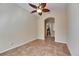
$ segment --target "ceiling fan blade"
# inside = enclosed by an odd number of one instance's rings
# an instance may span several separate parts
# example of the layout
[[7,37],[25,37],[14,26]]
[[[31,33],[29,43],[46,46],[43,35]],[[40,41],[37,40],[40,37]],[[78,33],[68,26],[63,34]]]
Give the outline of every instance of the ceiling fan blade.
[[38,11],[37,10],[34,10],[30,13],[34,13]]
[[44,9],[41,11],[45,12],[49,12],[51,10],[47,9]]
[[41,3],[40,6],[42,8],[44,8],[46,5],[46,3]]
[[43,14],[41,13],[37,13],[41,16]]
[[36,9],[37,9],[37,6],[30,3],[29,4],[30,6]]

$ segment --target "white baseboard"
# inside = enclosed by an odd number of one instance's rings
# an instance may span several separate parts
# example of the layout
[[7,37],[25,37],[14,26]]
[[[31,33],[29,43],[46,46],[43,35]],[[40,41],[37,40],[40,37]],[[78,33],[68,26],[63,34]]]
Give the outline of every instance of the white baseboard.
[[67,42],[67,46],[69,51],[72,57],[72,55],[71,50],[68,43]]
[[30,42],[36,39],[33,39],[25,42],[22,42],[22,43],[15,46],[2,51],[0,51],[0,54],[10,50],[18,47]]
[[61,41],[55,40],[55,42],[63,43],[67,44],[67,42],[63,41]]

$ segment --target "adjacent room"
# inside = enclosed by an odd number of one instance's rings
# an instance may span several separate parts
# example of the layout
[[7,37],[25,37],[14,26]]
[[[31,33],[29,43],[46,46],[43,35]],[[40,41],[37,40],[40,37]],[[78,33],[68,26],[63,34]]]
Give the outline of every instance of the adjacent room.
[[78,27],[79,23],[78,24],[79,20],[79,4],[77,3],[72,4],[74,3],[0,3],[0,56],[79,56],[79,51],[78,53],[79,47],[79,38],[78,40],[79,36],[78,36],[79,34],[79,25]]

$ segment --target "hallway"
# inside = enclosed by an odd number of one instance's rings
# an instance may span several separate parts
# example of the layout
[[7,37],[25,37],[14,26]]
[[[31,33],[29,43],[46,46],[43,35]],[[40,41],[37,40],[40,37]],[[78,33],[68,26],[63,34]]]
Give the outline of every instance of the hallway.
[[8,51],[1,54],[0,55],[3,56],[70,56],[70,54],[66,44],[55,42],[50,40],[46,40],[45,42],[45,40],[41,40],[37,39],[38,40],[35,40],[22,46],[16,48]]

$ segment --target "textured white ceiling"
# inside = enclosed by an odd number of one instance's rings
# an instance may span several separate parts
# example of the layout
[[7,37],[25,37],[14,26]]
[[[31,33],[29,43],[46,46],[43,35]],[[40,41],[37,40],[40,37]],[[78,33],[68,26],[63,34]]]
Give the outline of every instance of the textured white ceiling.
[[[47,8],[51,10],[51,11],[54,10],[61,11],[66,9],[67,4],[65,3],[47,3]],[[29,3],[18,3],[18,5],[25,9],[27,9],[25,10],[29,12],[33,10],[34,9],[27,4]],[[38,5],[38,3],[34,3],[32,4]]]

